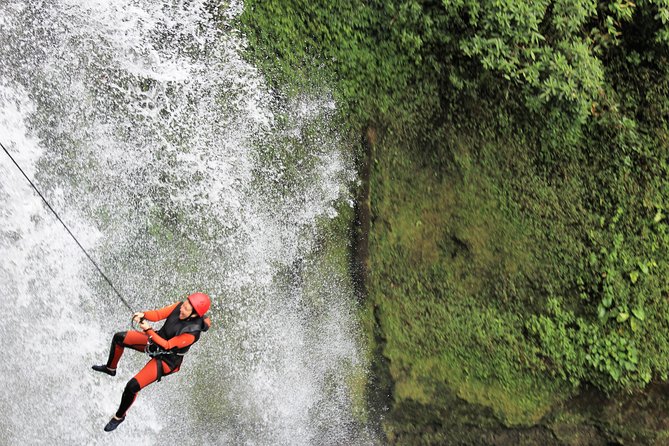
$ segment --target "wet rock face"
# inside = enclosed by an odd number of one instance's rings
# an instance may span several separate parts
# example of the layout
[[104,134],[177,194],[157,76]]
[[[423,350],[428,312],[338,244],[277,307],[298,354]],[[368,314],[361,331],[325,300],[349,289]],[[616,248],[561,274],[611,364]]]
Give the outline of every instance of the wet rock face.
[[406,445],[435,445],[440,444],[457,445],[506,446],[524,445],[529,446],[603,446],[626,445],[660,445],[667,444],[669,429],[669,403],[666,397],[669,393],[669,384],[652,384],[642,392],[614,397],[608,397],[592,389],[586,389],[561,407],[556,408],[537,425],[524,427],[507,427],[486,407],[468,403],[443,389],[442,402],[444,406],[425,405],[415,401],[402,401],[391,408],[384,422],[384,428],[389,444]]
[[610,445],[619,444],[623,445],[632,444],[655,445],[667,444],[667,437],[669,430],[669,404],[666,397],[669,391],[669,386],[665,383],[651,384],[646,390],[633,394],[607,397],[598,392],[589,389],[584,391],[567,404],[564,409],[554,415],[555,420],[549,424],[562,444],[577,445],[603,444]]
[[[493,241],[510,231],[501,231],[493,235],[477,226],[458,227],[458,221],[477,221],[463,217],[452,225],[456,230],[441,232],[437,238],[428,227],[447,227],[455,201],[447,201],[451,195],[434,193],[444,184],[455,187],[455,182],[432,181],[432,173],[416,180],[424,165],[411,162],[404,151],[382,142],[374,153],[371,173],[370,280],[368,302],[374,308],[375,338],[380,353],[372,372],[385,375],[377,380],[378,385],[388,392],[387,412],[382,418],[381,425],[389,445],[669,445],[667,412],[669,385],[655,384],[632,394],[606,395],[583,386],[576,390],[568,385],[559,385],[541,372],[556,366],[546,359],[544,364],[535,364],[536,373],[529,379],[528,344],[518,341],[504,358],[493,356],[504,348],[496,341],[487,316],[466,336],[461,336],[474,318],[486,309],[486,299],[505,295],[508,289],[496,288],[514,269],[498,272],[496,259],[506,260],[508,256],[495,257],[489,247]],[[438,238],[441,264],[421,256],[421,247]],[[488,288],[482,287],[481,270],[501,279]],[[490,268],[459,268],[465,263],[485,260]],[[505,246],[529,246],[520,237],[505,241]],[[431,274],[457,267],[462,274],[454,276]],[[414,204],[429,190],[435,197],[428,203]],[[500,329],[501,339],[508,339],[513,327],[509,324]],[[520,361],[523,366],[504,370],[501,366]],[[519,330],[513,340],[525,340],[526,332]],[[518,252],[516,265],[529,264]],[[466,195],[477,200],[477,193]],[[451,317],[459,311],[462,318]],[[433,286],[440,281],[448,285]],[[465,301],[471,306],[458,306]],[[541,388],[540,395],[531,393]]]
[[489,409],[454,398],[450,401],[454,404],[447,410],[426,406],[416,402],[406,402],[394,409],[388,422],[393,424],[393,431],[388,435],[388,439],[391,444],[415,445],[424,444],[472,445],[493,446],[530,445],[557,446],[562,444],[551,430],[545,426],[535,426],[524,428],[508,428],[502,425],[494,416]]

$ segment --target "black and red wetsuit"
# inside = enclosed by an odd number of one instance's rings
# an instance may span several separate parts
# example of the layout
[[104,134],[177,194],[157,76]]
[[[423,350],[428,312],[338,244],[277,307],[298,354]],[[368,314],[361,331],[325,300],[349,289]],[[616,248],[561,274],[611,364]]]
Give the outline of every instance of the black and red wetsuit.
[[209,328],[210,322],[207,317],[188,318],[184,320],[179,319],[180,309],[183,302],[178,302],[158,310],[145,311],[144,319],[155,322],[166,319],[165,323],[157,332],[150,328],[144,332],[134,331],[119,332],[114,335],[107,364],[108,369],[116,369],[125,347],[144,352],[151,342],[150,350],[159,353],[150,360],[127,384],[123,393],[120,405],[116,413],[116,418],[123,418],[140,390],[164,376],[177,372],[183,360],[183,356],[199,338],[201,333]]

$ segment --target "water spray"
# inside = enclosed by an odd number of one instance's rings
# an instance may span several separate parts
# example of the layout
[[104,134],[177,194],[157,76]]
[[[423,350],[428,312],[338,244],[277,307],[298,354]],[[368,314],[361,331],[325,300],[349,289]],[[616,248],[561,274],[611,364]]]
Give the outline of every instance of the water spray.
[[[10,153],[0,141],[0,146],[9,157],[34,190],[44,202],[48,208],[54,215],[56,218],[63,226],[72,238],[94,266],[100,274],[106,281],[125,306],[133,313],[135,313],[133,308],[121,294],[91,256],[81,244],[76,237],[53,208],[48,201],[35,185]],[[131,321],[131,327],[132,325],[132,319]]]

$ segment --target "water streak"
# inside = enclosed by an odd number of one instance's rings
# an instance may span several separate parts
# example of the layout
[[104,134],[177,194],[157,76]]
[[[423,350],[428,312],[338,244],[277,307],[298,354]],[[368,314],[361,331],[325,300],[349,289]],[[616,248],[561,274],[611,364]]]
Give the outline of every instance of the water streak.
[[178,440],[184,444],[363,444],[369,441],[364,424],[355,419],[349,380],[363,372],[352,288],[346,274],[328,263],[319,250],[332,241],[323,234],[322,223],[337,215],[337,207],[346,202],[354,173],[334,123],[334,104],[327,98],[307,98],[286,104],[272,97],[258,72],[240,57],[244,42],[232,26],[242,4],[218,7],[204,1],[110,0],[7,1],[0,3],[0,138],[132,304],[140,310],[169,304],[191,290],[207,290],[216,300],[211,312],[216,325],[189,353],[182,371],[142,391],[126,422],[110,436],[100,430],[117,405],[125,383],[147,359],[130,351],[123,357],[117,378],[95,376],[89,366],[104,359],[112,333],[127,326],[128,313],[7,159],[0,163],[0,280],[2,322],[0,328],[7,359],[0,364],[3,442],[14,444],[158,444]]

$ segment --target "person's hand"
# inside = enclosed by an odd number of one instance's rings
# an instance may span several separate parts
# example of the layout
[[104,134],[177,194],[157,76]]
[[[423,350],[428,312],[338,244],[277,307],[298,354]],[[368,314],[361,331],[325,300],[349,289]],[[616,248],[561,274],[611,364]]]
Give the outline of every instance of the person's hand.
[[144,318],[144,313],[142,312],[136,312],[135,314],[134,312],[133,318],[132,318],[134,322],[139,323],[140,321],[140,320]]
[[138,324],[140,328],[145,331],[152,327],[151,326],[146,320],[142,320],[142,322]]

